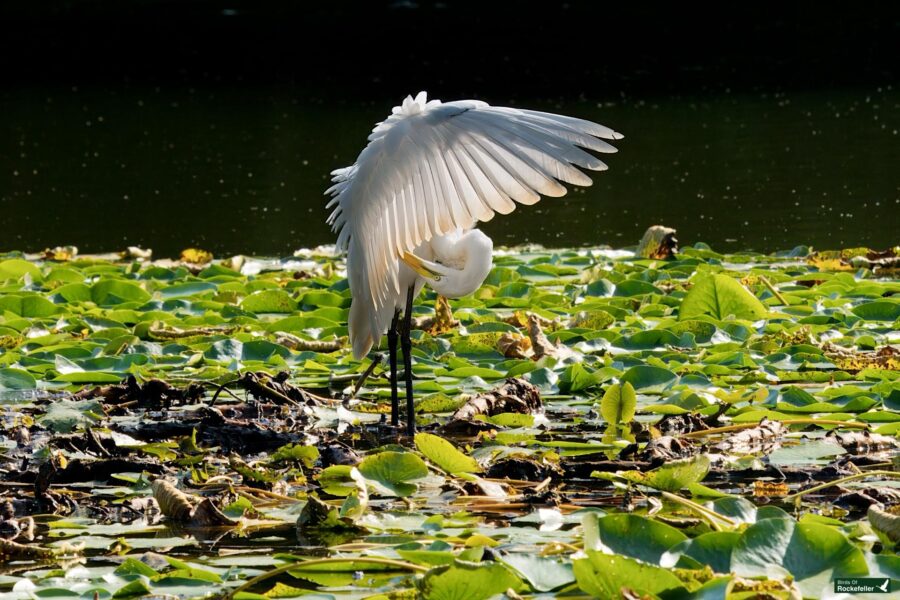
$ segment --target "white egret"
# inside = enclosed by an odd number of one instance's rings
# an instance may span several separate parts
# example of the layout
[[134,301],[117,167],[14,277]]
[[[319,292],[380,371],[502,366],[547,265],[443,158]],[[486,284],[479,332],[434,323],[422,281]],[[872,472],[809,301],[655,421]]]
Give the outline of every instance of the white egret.
[[453,299],[477,291],[492,267],[492,241],[474,227],[478,221],[489,221],[496,213],[507,214],[519,204],[536,204],[541,195],[559,197],[568,191],[559,181],[588,187],[593,181],[575,166],[597,171],[606,170],[606,165],[583,148],[606,154],[617,150],[603,139],[621,139],[619,132],[589,121],[544,112],[491,106],[475,99],[450,102],[428,101],[424,91],[414,98],[409,96],[368,136],[368,144],[352,166],[334,171],[328,207],[335,207],[327,221],[338,235],[337,247],[347,251],[347,270],[352,300],[349,319],[349,334],[355,358],[362,359],[387,331],[392,387],[392,425],[398,425],[397,354],[398,329],[404,361],[407,403],[407,430],[411,434],[415,431],[412,382],[410,327],[413,300],[426,282],[438,293]]

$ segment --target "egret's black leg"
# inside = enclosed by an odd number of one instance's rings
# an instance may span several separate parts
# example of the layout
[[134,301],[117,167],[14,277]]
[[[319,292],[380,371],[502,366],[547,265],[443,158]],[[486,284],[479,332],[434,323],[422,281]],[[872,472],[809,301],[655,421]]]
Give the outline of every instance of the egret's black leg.
[[404,359],[404,372],[406,385],[407,407],[407,433],[411,436],[415,434],[415,417],[413,395],[413,390],[411,350],[411,332],[412,310],[414,291],[414,287],[410,286],[408,290],[404,316],[404,321],[401,331],[401,343]]
[[356,397],[359,390],[377,366],[383,362],[384,356],[380,353],[376,353],[372,357],[371,363],[361,375],[357,379],[353,387],[352,396]]
[[394,315],[389,329],[387,333],[389,352],[390,371],[391,393],[391,423],[394,427],[399,425],[399,406],[398,393],[397,370],[397,351],[399,310]]

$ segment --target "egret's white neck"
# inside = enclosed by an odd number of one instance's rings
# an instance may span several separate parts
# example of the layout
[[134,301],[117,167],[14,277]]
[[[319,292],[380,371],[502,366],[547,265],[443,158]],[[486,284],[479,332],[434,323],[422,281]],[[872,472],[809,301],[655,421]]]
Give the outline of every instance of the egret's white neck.
[[430,287],[443,296],[450,298],[458,298],[471,294],[481,286],[492,268],[492,253],[493,245],[491,239],[479,230],[473,229],[464,233],[457,231],[431,239],[431,246],[435,261],[430,266],[441,275],[427,282]]

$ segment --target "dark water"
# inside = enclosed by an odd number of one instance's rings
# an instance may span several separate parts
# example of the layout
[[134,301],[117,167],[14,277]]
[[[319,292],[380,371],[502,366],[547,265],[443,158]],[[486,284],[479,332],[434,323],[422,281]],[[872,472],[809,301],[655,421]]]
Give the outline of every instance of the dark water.
[[[324,192],[330,170],[353,162],[373,124],[389,114],[390,103],[332,102],[300,97],[288,87],[82,86],[33,85],[0,92],[0,249],[34,251],[61,244],[75,244],[83,251],[118,250],[130,244],[153,248],[157,256],[173,255],[193,244],[218,253],[278,254],[334,241],[325,223]],[[819,247],[869,246],[879,248],[900,243],[900,90],[887,86],[861,86],[828,92],[738,93],[722,92],[691,96],[597,97],[563,104],[526,96],[482,98],[490,102],[560,112],[601,122],[626,134],[618,154],[607,157],[610,170],[595,177],[595,186],[521,209],[484,227],[498,244],[540,243],[549,246],[634,244],[646,227],[659,222],[678,229],[683,244],[702,240],[722,250],[753,249],[767,252],[806,243]],[[398,103],[405,93],[418,90],[396,90]]]

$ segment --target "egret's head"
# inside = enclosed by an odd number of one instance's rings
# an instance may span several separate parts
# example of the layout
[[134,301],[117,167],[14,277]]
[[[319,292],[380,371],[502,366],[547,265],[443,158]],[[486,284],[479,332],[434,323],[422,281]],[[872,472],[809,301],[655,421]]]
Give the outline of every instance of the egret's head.
[[456,234],[431,241],[436,262],[428,262],[427,267],[435,276],[426,279],[429,286],[441,295],[450,298],[458,298],[471,294],[481,286],[492,268],[492,253],[493,245],[491,239],[479,230],[473,229],[460,235]]

